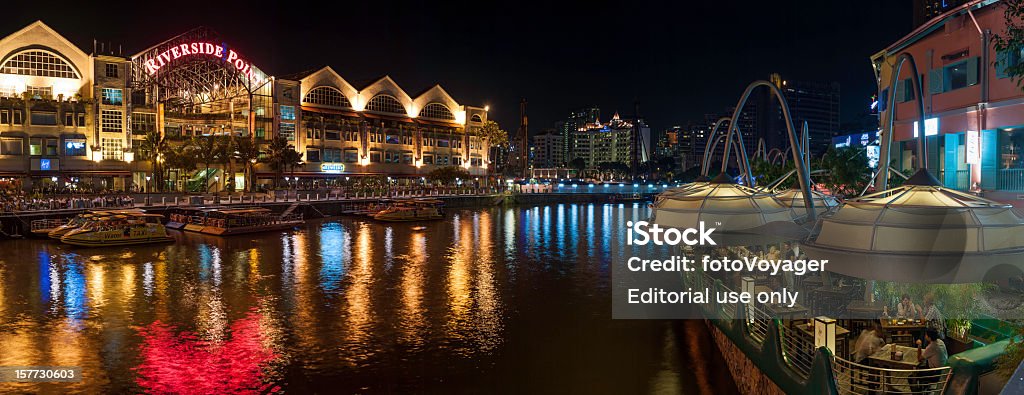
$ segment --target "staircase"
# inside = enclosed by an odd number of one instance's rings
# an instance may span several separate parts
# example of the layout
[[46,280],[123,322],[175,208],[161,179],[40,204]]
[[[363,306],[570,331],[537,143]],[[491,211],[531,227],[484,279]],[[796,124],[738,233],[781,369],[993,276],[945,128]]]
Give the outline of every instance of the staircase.
[[300,204],[299,202],[295,202],[290,205],[281,215],[282,218],[287,216],[291,214]]

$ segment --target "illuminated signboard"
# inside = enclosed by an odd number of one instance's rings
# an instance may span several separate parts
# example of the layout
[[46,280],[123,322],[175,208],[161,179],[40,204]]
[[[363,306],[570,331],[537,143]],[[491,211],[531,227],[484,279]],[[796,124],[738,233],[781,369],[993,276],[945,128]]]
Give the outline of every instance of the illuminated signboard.
[[[939,125],[938,118],[930,118],[925,120],[925,136],[932,136],[938,134]],[[919,133],[919,124],[916,120],[914,123],[914,138],[918,137]]]
[[39,170],[51,170],[51,166],[50,159],[40,159]]
[[234,51],[223,46],[210,43],[197,42],[175,45],[161,53],[154,58],[145,61],[146,70],[149,75],[154,75],[162,68],[174,60],[184,57],[201,55],[212,56],[221,59],[251,80],[256,81],[262,81],[263,77],[259,73],[250,63],[243,59]]
[[320,167],[322,172],[329,173],[343,173],[345,168],[343,163],[322,163]]
[[980,140],[978,131],[966,131],[965,159],[966,163],[976,165],[980,164],[981,155],[980,150]]

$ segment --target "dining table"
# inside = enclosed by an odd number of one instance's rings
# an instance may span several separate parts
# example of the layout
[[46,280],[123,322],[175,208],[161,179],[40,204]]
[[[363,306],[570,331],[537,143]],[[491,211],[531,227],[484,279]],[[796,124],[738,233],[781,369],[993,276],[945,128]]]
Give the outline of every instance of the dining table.
[[[909,347],[892,344],[888,344],[869,356],[868,357],[869,364],[876,367],[884,368],[881,372],[880,382],[882,393],[904,393],[912,391],[911,381],[913,376],[918,368],[920,362],[917,356],[917,349],[913,347]],[[894,359],[892,352],[894,346],[898,356]]]

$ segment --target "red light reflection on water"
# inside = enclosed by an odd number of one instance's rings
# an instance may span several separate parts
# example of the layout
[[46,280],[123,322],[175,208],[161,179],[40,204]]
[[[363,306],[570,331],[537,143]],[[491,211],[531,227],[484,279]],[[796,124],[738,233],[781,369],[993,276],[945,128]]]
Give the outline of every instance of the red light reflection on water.
[[157,321],[137,331],[144,341],[140,347],[141,363],[133,369],[138,373],[137,384],[149,393],[198,394],[235,394],[255,392],[265,393],[279,391],[281,387],[263,382],[263,367],[277,356],[272,349],[264,344],[265,337],[260,327],[258,314],[250,313],[232,323],[225,342],[213,343],[199,338],[193,332],[178,332],[174,326]]

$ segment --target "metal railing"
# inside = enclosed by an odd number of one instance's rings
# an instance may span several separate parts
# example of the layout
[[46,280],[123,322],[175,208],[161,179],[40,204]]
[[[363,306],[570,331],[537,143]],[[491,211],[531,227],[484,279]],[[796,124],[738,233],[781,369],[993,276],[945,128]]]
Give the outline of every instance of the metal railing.
[[35,232],[38,231],[55,228],[65,224],[68,221],[64,219],[40,219],[31,221],[30,225],[31,231]]
[[998,189],[1006,191],[1024,191],[1024,168],[1018,169],[998,169]]
[[960,191],[969,191],[971,187],[970,182],[970,170],[956,170],[956,184],[953,188]]
[[780,325],[778,327],[782,344],[783,358],[790,368],[805,378],[809,377],[815,353],[815,349],[813,338],[802,332],[797,328],[793,326]]
[[947,367],[908,370],[904,369],[891,369],[875,367],[852,362],[840,357],[835,357],[832,364],[836,384],[840,394],[863,394],[874,393],[915,395],[920,394],[943,394],[950,377],[951,368]]
[[763,343],[767,336],[767,334],[774,322],[770,314],[753,304],[745,306],[747,314],[747,329],[752,339],[753,339],[758,343]]

